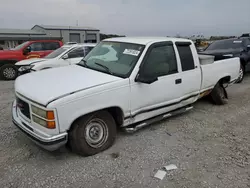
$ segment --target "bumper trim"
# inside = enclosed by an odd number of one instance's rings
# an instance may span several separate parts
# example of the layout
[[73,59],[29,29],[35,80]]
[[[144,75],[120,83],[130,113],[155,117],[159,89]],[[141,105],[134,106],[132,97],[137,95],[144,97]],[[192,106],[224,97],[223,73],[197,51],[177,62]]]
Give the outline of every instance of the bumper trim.
[[20,127],[18,123],[13,119],[12,120],[13,122],[19,129],[33,140],[43,145],[54,145],[62,142],[67,141],[67,136],[65,135],[61,138],[57,140],[50,141],[46,141],[48,142],[39,139],[33,136]]
[[12,120],[15,126],[28,136],[31,140],[41,147],[47,150],[52,151],[59,149],[59,148],[67,143],[68,139],[68,135],[66,132],[54,136],[48,137],[43,137],[39,135],[34,132],[33,128],[21,121],[21,119],[19,119],[16,109],[16,101],[14,101],[12,107]]

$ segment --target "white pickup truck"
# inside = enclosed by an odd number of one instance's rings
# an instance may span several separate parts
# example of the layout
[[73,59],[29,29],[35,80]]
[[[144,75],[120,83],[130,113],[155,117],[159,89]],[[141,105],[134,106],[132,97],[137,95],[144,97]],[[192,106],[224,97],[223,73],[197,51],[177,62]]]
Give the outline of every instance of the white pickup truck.
[[133,132],[154,122],[191,109],[194,102],[206,95],[210,95],[214,103],[219,105],[227,103],[227,94],[224,86],[234,83],[238,77],[240,68],[240,61],[238,57],[214,62],[212,56],[198,56],[196,49],[192,41],[186,39],[164,38],[131,38],[123,37],[121,38],[107,39],[101,42],[77,65],[52,69],[25,75],[18,78],[15,83],[15,89],[16,99],[13,103],[12,114],[14,124],[36,143],[48,150],[55,150],[67,143],[73,151],[84,156],[93,155],[106,149],[114,143],[118,126],[129,132]]

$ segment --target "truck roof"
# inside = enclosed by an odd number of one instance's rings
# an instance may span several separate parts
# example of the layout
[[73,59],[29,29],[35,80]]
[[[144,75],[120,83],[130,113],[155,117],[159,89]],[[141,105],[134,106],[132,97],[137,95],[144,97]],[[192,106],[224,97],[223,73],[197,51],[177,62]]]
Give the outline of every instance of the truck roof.
[[147,45],[149,43],[162,42],[167,41],[178,42],[176,41],[188,42],[192,42],[191,40],[187,39],[178,38],[162,37],[116,37],[118,38],[113,38],[105,39],[104,41],[121,42],[130,43],[134,43],[143,45]]
[[85,46],[94,47],[98,44],[94,43],[78,43],[76,44],[65,44],[61,47],[69,47],[67,48],[74,47],[84,47]]

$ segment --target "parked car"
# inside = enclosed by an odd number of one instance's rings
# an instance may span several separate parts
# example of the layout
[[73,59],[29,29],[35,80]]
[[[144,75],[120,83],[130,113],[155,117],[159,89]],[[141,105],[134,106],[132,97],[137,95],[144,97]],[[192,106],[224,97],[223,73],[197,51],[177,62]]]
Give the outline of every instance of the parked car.
[[[220,105],[227,103],[227,94],[224,84],[229,85],[235,82],[238,77],[240,62],[239,58],[221,60],[213,63],[214,56],[198,56],[195,46],[191,40],[160,37],[161,38],[135,38],[123,37],[103,40],[77,65],[41,71],[19,77],[15,80],[15,89],[16,99],[13,104],[12,111],[13,123],[37,144],[48,150],[55,150],[68,143],[74,152],[83,155],[93,155],[110,147],[115,141],[117,128],[121,127],[129,132],[133,132],[154,122],[192,109],[192,104],[203,96],[210,95],[215,104]],[[114,61],[113,52],[115,52],[116,60]]]
[[16,66],[15,65],[16,62],[26,59],[33,58],[37,58],[44,57],[49,54],[54,50],[61,47],[64,44],[60,41],[56,40],[40,40],[38,41],[28,41],[21,44],[10,50],[4,50],[0,51],[0,76],[2,79],[9,80],[14,80],[18,75],[18,70]]
[[24,75],[22,74],[28,73],[32,70],[33,71],[37,71],[46,69],[70,65],[79,63],[81,59],[87,55],[95,46],[97,44],[92,44],[84,43],[86,44],[66,45],[65,45],[49,54],[45,58],[41,58],[24,60],[20,61],[15,64],[18,67],[19,75]]
[[245,72],[246,72],[246,68],[250,61],[250,37],[242,37],[238,38],[228,39],[223,40],[215,41],[202,52],[199,53],[202,54],[213,55],[215,56],[215,60],[219,60],[236,57],[239,57],[241,62],[241,67],[238,80],[237,82],[239,83],[243,81]]

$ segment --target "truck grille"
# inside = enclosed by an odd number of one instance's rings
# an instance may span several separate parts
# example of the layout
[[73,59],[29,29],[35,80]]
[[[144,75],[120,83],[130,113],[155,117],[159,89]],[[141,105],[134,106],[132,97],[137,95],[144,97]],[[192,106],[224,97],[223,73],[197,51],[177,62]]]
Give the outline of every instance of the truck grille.
[[23,115],[29,119],[30,119],[30,111],[29,104],[22,100],[18,98],[17,99],[17,106],[20,110]]

